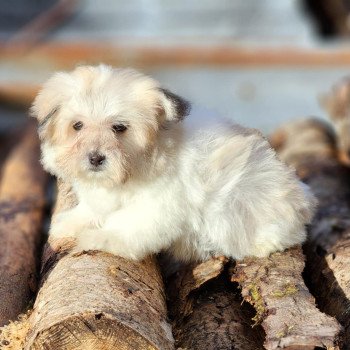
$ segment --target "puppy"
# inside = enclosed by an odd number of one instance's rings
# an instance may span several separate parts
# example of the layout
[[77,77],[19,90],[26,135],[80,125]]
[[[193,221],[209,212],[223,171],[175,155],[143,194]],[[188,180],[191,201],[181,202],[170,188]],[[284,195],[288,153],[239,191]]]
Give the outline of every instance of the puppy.
[[110,252],[129,259],[141,259],[150,254],[168,250],[180,261],[203,260],[213,256],[223,255],[237,259],[252,256],[262,257],[302,242],[306,238],[305,227],[313,216],[314,198],[297,179],[293,171],[279,161],[266,140],[255,130],[244,128],[227,120],[186,117],[191,112],[188,102],[162,87],[153,79],[130,69],[114,69],[108,66],[80,67],[70,73],[56,73],[44,86],[36,98],[31,111],[39,123],[39,134],[42,141],[42,162],[46,170],[71,185],[78,199],[78,204],[72,209],[61,213],[51,225],[50,234],[53,238],[69,236],[77,238],[77,247],[82,250],[94,249]]

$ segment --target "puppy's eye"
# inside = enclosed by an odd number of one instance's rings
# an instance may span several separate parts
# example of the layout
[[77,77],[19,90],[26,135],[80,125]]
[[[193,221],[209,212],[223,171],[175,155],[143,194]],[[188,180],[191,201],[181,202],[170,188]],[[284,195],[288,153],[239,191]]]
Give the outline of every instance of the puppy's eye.
[[116,124],[112,126],[112,129],[114,133],[121,133],[125,131],[126,129],[127,131],[127,126],[126,126],[123,124]]
[[77,122],[73,124],[73,129],[77,131],[81,130],[83,126],[83,123],[80,121]]

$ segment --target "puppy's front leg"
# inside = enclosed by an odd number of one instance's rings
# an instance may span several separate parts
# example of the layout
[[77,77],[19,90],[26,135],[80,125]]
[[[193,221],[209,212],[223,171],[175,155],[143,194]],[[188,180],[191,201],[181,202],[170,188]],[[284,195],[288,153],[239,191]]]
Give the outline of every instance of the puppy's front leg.
[[82,230],[92,224],[90,223],[91,217],[85,209],[78,205],[77,206],[69,210],[61,212],[54,217],[52,221],[49,233],[50,237],[56,239],[56,238],[71,237],[76,237]]
[[125,258],[130,259],[138,260],[144,258],[140,254],[140,252],[136,252],[134,248],[129,245],[119,237],[117,232],[115,230],[111,231],[100,229],[86,229],[78,234],[77,249],[78,251],[87,250],[98,250],[108,252]]
[[[109,217],[101,229],[91,230],[83,230],[78,236],[77,248],[81,250],[100,250],[112,253],[121,256],[125,258],[139,260],[150,254],[157,253],[163,249],[168,248],[181,231],[177,229],[175,225],[167,221],[167,216],[160,210],[156,212],[158,216],[154,217],[154,211],[152,214],[145,209],[141,212],[135,208],[120,210]],[[134,212],[138,214],[135,218]]]

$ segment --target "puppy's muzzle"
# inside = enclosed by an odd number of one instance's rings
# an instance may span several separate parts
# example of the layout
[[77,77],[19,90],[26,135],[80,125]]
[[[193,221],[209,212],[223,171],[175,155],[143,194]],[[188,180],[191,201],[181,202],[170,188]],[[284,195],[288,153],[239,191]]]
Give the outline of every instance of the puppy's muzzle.
[[97,152],[92,152],[88,155],[89,159],[89,162],[93,167],[94,170],[98,170],[98,168],[102,166],[104,163],[106,159],[106,158],[104,155]]

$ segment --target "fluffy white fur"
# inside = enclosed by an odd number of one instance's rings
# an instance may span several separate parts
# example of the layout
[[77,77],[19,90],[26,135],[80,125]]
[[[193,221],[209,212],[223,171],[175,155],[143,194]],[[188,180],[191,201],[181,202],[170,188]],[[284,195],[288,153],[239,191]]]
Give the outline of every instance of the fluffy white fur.
[[[273,252],[305,241],[305,226],[312,218],[314,198],[297,179],[293,171],[280,162],[266,140],[255,130],[244,128],[227,120],[190,117],[182,121],[188,112],[187,102],[159,86],[158,82],[133,70],[116,69],[101,65],[96,67],[80,67],[70,73],[57,73],[46,83],[34,102],[32,113],[39,121],[39,131],[42,141],[42,163],[48,171],[71,184],[78,199],[78,205],[72,209],[61,213],[52,224],[49,234],[55,238],[67,236],[77,237],[79,250],[98,249],[133,259],[141,259],[150,254],[168,250],[177,258],[185,261],[223,255],[238,259],[248,256],[266,256]],[[94,169],[88,160],[92,151],[106,156],[106,162]],[[113,131],[112,126],[121,124],[127,127],[124,132]],[[73,130],[77,120],[84,124],[80,130]]]

